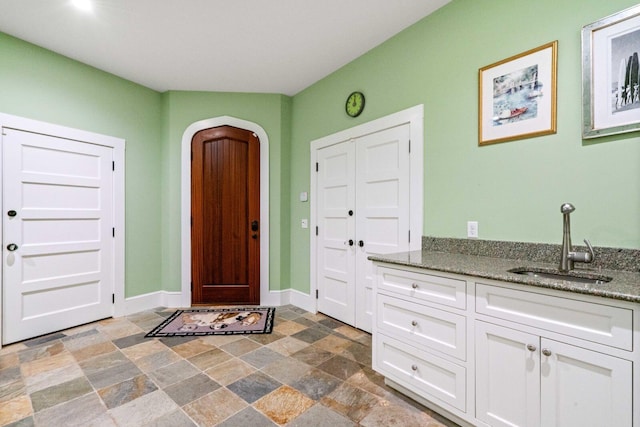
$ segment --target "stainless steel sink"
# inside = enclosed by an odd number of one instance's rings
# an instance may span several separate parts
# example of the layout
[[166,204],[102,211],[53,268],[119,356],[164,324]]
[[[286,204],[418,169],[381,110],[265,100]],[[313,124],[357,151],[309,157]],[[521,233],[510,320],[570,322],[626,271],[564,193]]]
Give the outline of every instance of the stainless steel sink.
[[538,268],[531,268],[522,267],[509,270],[509,272],[532,277],[558,280],[590,284],[599,285],[610,282],[612,278],[607,276],[586,272],[580,272],[573,270],[568,273],[562,273],[556,270],[549,270]]

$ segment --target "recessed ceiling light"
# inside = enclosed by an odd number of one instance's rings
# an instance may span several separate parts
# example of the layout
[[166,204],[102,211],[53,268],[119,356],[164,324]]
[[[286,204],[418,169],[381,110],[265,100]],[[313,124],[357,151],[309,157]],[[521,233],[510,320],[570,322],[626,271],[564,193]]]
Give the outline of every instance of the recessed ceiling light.
[[91,0],[72,0],[71,2],[77,9],[88,12],[92,10],[93,6]]

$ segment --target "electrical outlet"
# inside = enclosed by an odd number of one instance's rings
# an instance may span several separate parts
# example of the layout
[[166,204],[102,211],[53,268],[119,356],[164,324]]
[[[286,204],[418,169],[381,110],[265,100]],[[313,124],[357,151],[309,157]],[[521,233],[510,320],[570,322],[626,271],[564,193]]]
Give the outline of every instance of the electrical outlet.
[[301,222],[301,228],[306,229],[308,228],[308,219],[302,219]]
[[476,221],[468,221],[467,224],[467,237],[470,238],[478,238],[478,222]]

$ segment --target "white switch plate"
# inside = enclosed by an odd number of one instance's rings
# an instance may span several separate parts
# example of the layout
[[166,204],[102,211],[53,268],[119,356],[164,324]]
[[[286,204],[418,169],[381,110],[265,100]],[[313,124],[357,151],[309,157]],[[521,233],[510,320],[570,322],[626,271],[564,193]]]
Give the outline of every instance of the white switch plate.
[[478,238],[478,222],[476,221],[468,221],[467,224],[467,237],[470,238]]
[[308,193],[306,192],[301,192],[299,195],[299,199],[301,202],[305,202],[308,201]]
[[301,228],[306,229],[308,228],[308,219],[302,219],[301,222]]

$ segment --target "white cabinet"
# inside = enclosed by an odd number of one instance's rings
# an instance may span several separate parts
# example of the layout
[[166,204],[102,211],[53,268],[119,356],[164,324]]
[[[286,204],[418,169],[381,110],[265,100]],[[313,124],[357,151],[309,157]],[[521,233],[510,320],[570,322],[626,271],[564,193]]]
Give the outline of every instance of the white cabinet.
[[386,268],[380,268],[378,274],[375,313],[373,363],[375,369],[393,381],[422,396],[426,396],[439,405],[452,411],[467,412],[467,321],[463,311],[466,306],[466,282],[438,275]]
[[316,197],[317,238],[316,255],[318,299],[318,310],[346,323],[370,332],[372,321],[374,273],[373,265],[367,256],[409,250],[410,228],[410,159],[409,142],[410,128],[407,124],[318,149],[316,155],[317,162]]
[[545,426],[614,426],[619,427],[632,425],[632,363],[626,360],[508,328],[477,320],[475,329],[476,351],[476,418],[492,426]]
[[640,426],[640,409],[632,397],[640,395],[640,307],[634,303],[512,284],[389,264],[380,264],[377,268],[375,295],[376,307],[373,334],[373,367],[387,378],[389,384],[462,425],[481,426],[573,427]]

